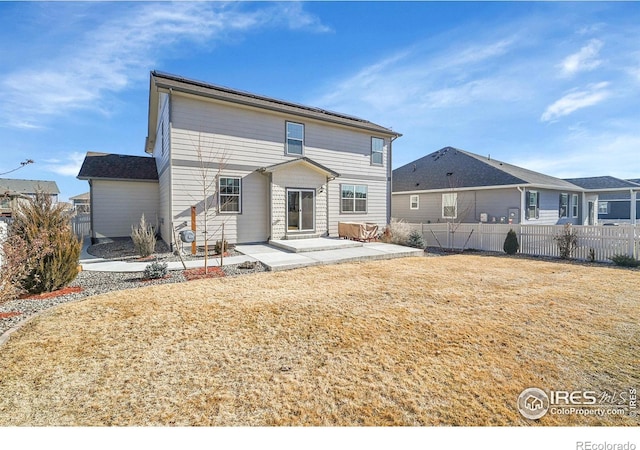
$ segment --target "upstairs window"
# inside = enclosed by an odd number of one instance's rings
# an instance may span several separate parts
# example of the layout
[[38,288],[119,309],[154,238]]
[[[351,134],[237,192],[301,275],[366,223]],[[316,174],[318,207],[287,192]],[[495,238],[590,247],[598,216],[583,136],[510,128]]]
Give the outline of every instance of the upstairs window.
[[371,164],[376,165],[383,165],[384,139],[380,138],[373,137],[371,141]]
[[579,197],[578,194],[572,194],[572,200],[571,204],[572,212],[572,216],[573,218],[577,218],[579,213],[579,209],[578,200]]
[[237,213],[241,213],[241,183],[239,177],[219,177],[219,212]]
[[303,155],[304,135],[304,125],[299,123],[290,122],[286,122],[286,153],[294,155]]

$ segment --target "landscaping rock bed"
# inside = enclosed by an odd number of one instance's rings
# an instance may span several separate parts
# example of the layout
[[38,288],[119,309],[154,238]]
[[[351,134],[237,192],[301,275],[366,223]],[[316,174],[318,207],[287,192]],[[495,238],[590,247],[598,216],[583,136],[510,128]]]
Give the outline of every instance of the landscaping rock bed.
[[[143,272],[106,272],[84,271],[79,273],[77,277],[69,286],[69,292],[64,290],[52,296],[36,296],[13,300],[0,305],[0,336],[24,320],[42,311],[66,302],[76,301],[90,296],[127,289],[132,289],[151,285],[186,282],[187,280],[182,270],[169,271],[166,277],[158,279],[148,280],[143,280]],[[130,239],[124,239],[89,247],[88,251],[95,256],[107,259],[123,260],[140,258],[136,254]],[[219,276],[235,276],[265,271],[265,267],[258,262],[249,266],[245,264],[226,265],[221,268],[215,268]],[[179,257],[171,253],[163,242],[158,242],[155,253],[149,261],[179,261]],[[194,257],[187,255],[184,260],[202,259],[203,255]],[[230,249],[229,257],[239,254]]]

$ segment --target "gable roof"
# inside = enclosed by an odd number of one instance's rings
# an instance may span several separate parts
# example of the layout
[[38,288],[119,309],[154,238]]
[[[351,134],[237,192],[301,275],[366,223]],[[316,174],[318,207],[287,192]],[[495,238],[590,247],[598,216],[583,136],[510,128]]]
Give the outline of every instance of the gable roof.
[[309,166],[334,178],[340,177],[339,173],[338,173],[307,157],[300,157],[302,158],[297,158],[287,161],[258,169],[261,172],[271,172],[297,164],[305,164]]
[[0,196],[6,193],[13,194],[33,194],[39,191],[49,194],[59,194],[60,192],[58,187],[55,181],[37,180],[9,179],[0,178]]
[[576,186],[564,180],[543,174],[452,147],[446,147],[394,170],[393,174],[392,191],[397,192],[469,188],[475,188],[502,186],[527,185],[544,188],[578,190]]
[[92,152],[88,152],[83,162],[77,178],[82,180],[97,179],[122,180],[158,180],[158,174],[155,159],[151,157],[146,157]]
[[567,181],[588,190],[600,190],[621,189],[640,188],[640,185],[631,181],[619,179],[611,176],[600,176],[598,177],[592,177],[578,178],[564,179]]
[[401,134],[393,130],[354,116],[273,98],[187,78],[157,71],[151,71],[150,84],[149,113],[147,153],[151,152],[150,144],[155,138],[158,108],[158,94],[159,90],[178,92],[200,96],[237,104],[247,106],[319,120],[361,129],[387,136],[399,137]]

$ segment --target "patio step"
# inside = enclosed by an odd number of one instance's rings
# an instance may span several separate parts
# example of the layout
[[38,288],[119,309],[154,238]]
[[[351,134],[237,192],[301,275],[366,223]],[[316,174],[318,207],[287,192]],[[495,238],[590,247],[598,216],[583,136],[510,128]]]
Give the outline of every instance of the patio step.
[[285,240],[270,240],[269,245],[294,253],[299,253],[330,250],[339,250],[341,249],[363,247],[363,243],[355,241],[341,239],[323,238],[313,238],[309,239]]

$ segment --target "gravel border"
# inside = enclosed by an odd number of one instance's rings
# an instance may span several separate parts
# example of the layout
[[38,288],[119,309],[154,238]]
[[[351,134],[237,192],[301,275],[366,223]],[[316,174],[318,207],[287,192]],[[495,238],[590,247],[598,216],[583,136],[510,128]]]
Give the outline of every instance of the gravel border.
[[[161,279],[141,281],[143,277],[143,272],[107,272],[85,271],[80,272],[75,280],[68,287],[81,287],[83,291],[44,299],[17,299],[0,304],[0,313],[11,312],[18,312],[22,314],[6,318],[0,318],[0,346],[3,342],[6,332],[20,326],[33,316],[43,311],[61,304],[81,300],[85,298],[105,293],[127,289],[132,289],[155,285],[187,282],[182,270],[168,272],[167,277]],[[259,262],[247,269],[239,268],[243,264],[226,265],[221,268],[227,276],[239,276],[251,273],[263,272],[267,269]]]

